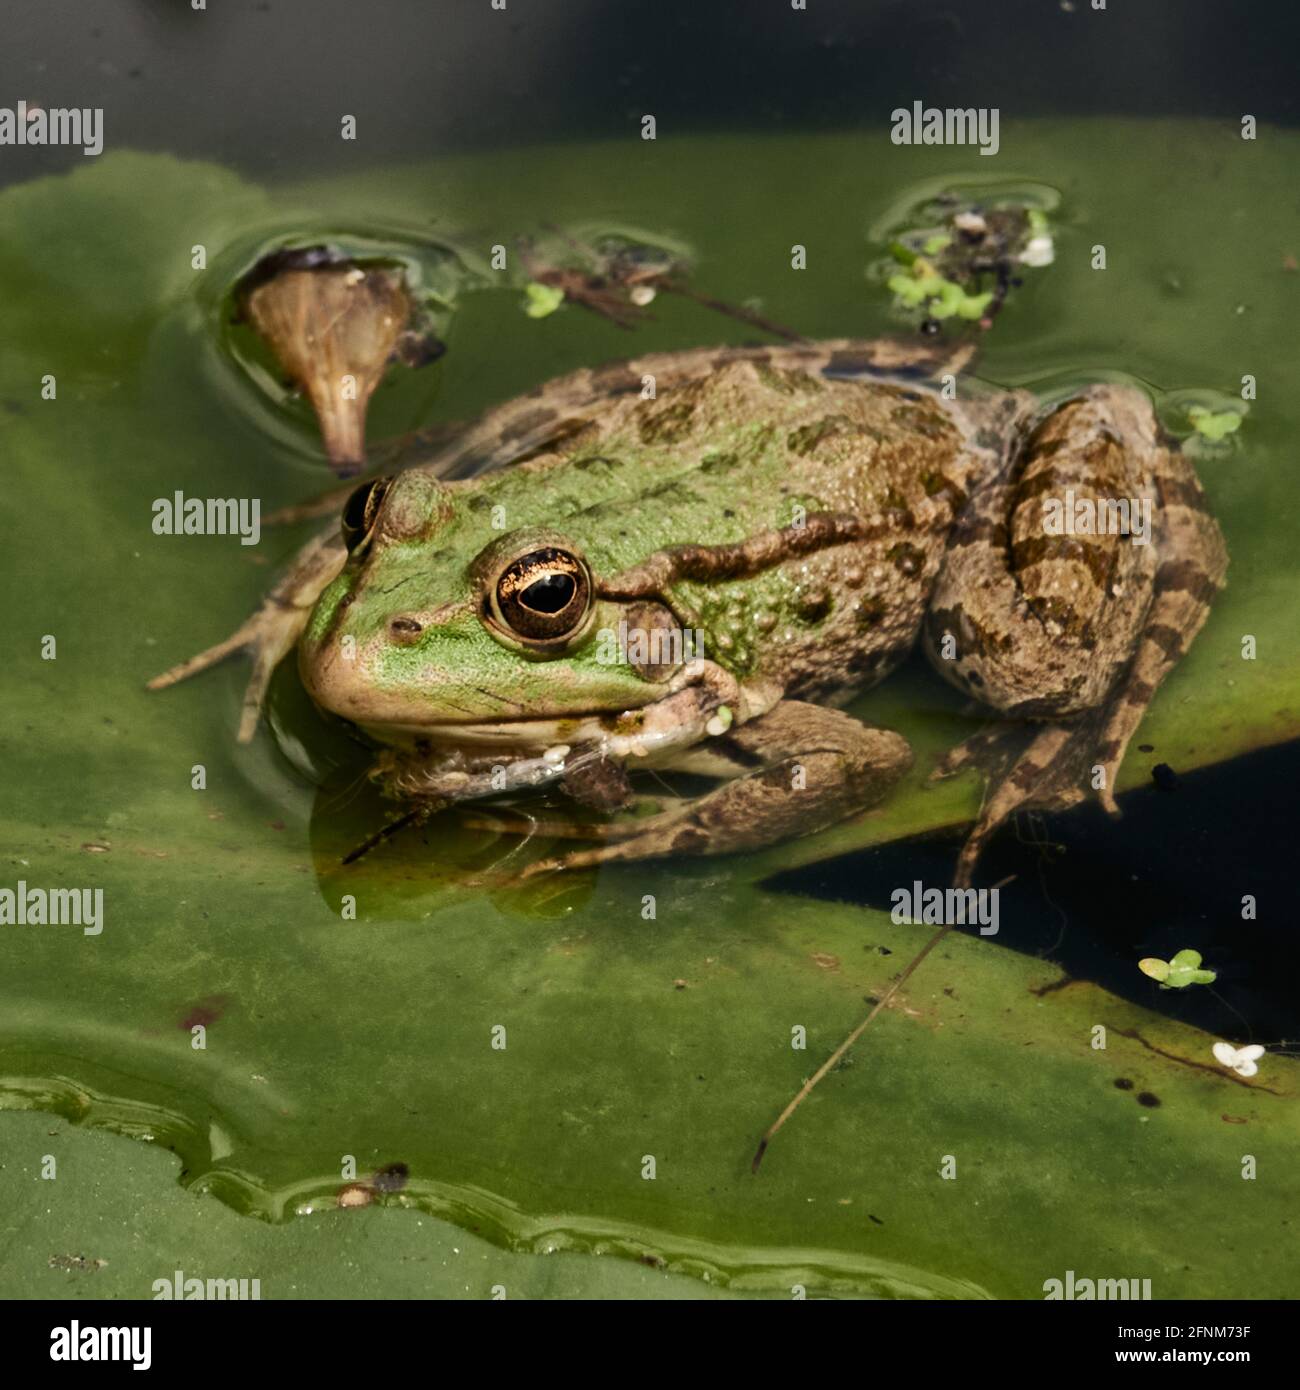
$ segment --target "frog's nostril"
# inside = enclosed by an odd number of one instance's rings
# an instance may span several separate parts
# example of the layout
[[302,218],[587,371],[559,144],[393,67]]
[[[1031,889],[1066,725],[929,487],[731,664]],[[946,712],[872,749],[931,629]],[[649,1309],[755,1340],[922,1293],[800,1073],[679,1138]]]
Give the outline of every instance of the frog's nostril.
[[388,625],[390,636],[396,641],[409,643],[419,636],[423,630],[423,626],[418,620],[403,616],[391,618]]

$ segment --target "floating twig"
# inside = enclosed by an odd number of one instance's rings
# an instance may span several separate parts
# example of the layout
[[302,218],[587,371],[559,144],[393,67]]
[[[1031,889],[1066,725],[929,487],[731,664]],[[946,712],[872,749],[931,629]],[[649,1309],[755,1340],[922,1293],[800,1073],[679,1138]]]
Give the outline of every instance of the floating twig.
[[[891,1001],[902,986],[931,952],[957,924],[947,923],[934,933],[919,952],[890,986],[864,1019],[803,1086],[763,1135],[751,1163],[751,1171],[756,1174],[771,1141],[824,1076],[830,1072],[856,1042],[870,1023]],[[990,891],[996,891],[1014,879],[1014,874],[999,881]]]

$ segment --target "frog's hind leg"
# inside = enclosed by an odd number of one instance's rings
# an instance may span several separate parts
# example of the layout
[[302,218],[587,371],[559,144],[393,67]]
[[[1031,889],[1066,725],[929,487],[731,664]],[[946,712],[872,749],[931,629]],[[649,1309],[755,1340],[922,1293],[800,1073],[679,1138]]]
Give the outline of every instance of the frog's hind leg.
[[[952,683],[1009,718],[1036,722],[982,732],[953,751],[932,774],[943,778],[975,765],[987,775],[987,790],[978,819],[959,858],[954,882],[965,887],[988,839],[1019,808],[1067,809],[1095,790],[1106,810],[1117,815],[1113,786],[1124,751],[1156,689],[1202,626],[1227,566],[1226,550],[1187,459],[1158,445],[1154,418],[1144,397],[1132,391],[1097,387],[1049,415],[1005,474],[976,495],[945,559],[926,627],[926,646],[934,664]],[[1061,534],[1044,526],[1049,503],[1057,497],[1098,509],[1121,497],[1139,509],[1135,526],[1109,534]],[[1144,500],[1155,515],[1143,544],[1137,544]],[[978,618],[964,607],[972,594],[981,598]]]
[[1189,461],[1177,451],[1161,451],[1156,478],[1162,529],[1162,560],[1155,577],[1155,592],[1133,660],[1109,703],[1095,756],[1106,772],[1101,799],[1108,812],[1119,814],[1113,789],[1126,749],[1160,683],[1185,653],[1207,619],[1213,601],[1223,583],[1229,559],[1220,528],[1210,514],[1202,488]]
[[169,669],[147,683],[147,689],[158,690],[171,686],[214,665],[238,651],[247,650],[253,654],[253,667],[242,703],[238,741],[245,744],[252,739],[271,677],[278,664],[295,646],[321,593],[343,568],[347,552],[341,537],[334,533],[314,539],[298,553],[290,569],[265,598],[260,608],[226,640]]
[[1027,734],[1023,726],[1010,726],[979,734],[956,749],[930,774],[933,781],[949,777],[969,766],[976,766],[986,778],[986,792],[975,826],[966,837],[953,876],[954,887],[968,887],[975,867],[989,840],[1014,813],[1030,807],[1063,810],[1083,800],[1085,795],[1079,784],[1083,769],[1076,758],[1067,757],[1072,746],[1082,752],[1089,741],[1077,728],[1057,724],[1040,726]]
[[763,715],[685,754],[673,769],[729,778],[719,787],[663,813],[624,824],[631,834],[606,837],[606,844],[533,863],[523,873],[527,878],[547,871],[676,855],[711,855],[753,849],[823,829],[877,802],[912,762],[911,750],[903,739],[892,732],[870,728],[840,711],[784,699]]

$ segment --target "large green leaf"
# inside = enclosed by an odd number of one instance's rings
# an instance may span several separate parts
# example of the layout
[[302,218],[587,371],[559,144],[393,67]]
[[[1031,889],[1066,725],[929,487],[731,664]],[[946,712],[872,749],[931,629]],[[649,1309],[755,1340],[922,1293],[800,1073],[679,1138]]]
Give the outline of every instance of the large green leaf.
[[[743,1289],[1032,1298],[1063,1271],[1152,1279],[1157,1296],[1285,1293],[1278,1247],[1296,1195],[1296,1063],[1271,1055],[1250,1084],[1213,1064],[1209,1036],[1118,999],[985,939],[952,937],[778,1139],[757,1179],[747,1169],[757,1134],[925,936],[876,912],[773,895],[759,881],[774,869],[964,819],[976,804],[973,784],[923,787],[932,759],[972,726],[958,699],[920,668],[907,670],[856,707],[914,742],[918,769],[881,809],[829,833],[741,859],[640,866],[520,891],[467,887],[463,869],[488,863],[501,847],[437,823],[342,870],[339,855],[377,823],[355,748],[310,710],[290,669],[274,685],[271,732],[244,750],[231,741],[244,672],[235,666],[155,697],[143,679],[234,628],[302,535],[267,531],[260,546],[150,532],[156,496],[260,496],[267,511],[328,486],[305,411],[268,395],[232,352],[247,350],[225,321],[230,280],[281,236],[363,238],[402,252],[433,292],[458,300],[446,362],[383,388],[372,410],[372,439],[465,415],[571,367],[628,353],[747,337],[739,326],[677,301],[632,337],[573,308],[529,320],[516,289],[470,294],[487,248],[543,222],[601,218],[616,187],[618,220],[686,239],[700,251],[700,283],[817,336],[885,331],[888,296],[863,279],[869,224],[964,170],[951,151],[914,149],[874,162],[849,138],[638,147],[634,175],[623,145],[492,155],[268,193],[212,168],[129,154],[0,194],[0,280],[7,312],[0,367],[10,519],[5,554],[11,628],[0,823],[9,883],[104,888],[105,931],[13,926],[0,930],[0,1097],[173,1147],[188,1186],[270,1218],[335,1204],[345,1154],[366,1174],[402,1162],[410,1179],[383,1202],[415,1205],[521,1250],[565,1248],[633,1253]],[[1230,584],[1194,650],[1159,695],[1123,777],[1133,786],[1156,760],[1188,769],[1293,735],[1296,723],[1292,453],[1297,423],[1290,332],[1300,278],[1282,271],[1283,230],[1266,216],[1299,151],[1295,138],[1267,130],[1245,151],[1227,128],[1120,124],[1008,126],[1002,149],[1013,174],[1058,186],[1058,264],[1031,279],[992,333],[980,369],[992,381],[1061,386],[1120,370],[1151,385],[1175,424],[1188,391],[1232,392],[1249,372],[1259,396],[1243,428],[1200,463],[1233,556]],[[288,1271],[303,1250],[347,1252],[361,1221],[377,1245],[410,1251],[412,1213],[342,1212],[307,1238],[211,1217],[202,1257],[226,1275],[253,1261]],[[160,1164],[126,1190],[150,1211],[157,1244],[109,1264],[134,1288],[164,1273],[190,1236]],[[113,1201],[75,1160],[54,1180],[72,1229]],[[0,1270],[0,1292],[28,1290],[34,1245],[26,1234]],[[31,1125],[0,1127],[7,1165],[33,1164]],[[395,1275],[332,1292],[433,1291],[416,1269],[406,1285]],[[631,1292],[607,1259],[571,1287]],[[80,1142],[55,1123],[43,1152],[79,1154]],[[809,269],[789,270],[792,244],[808,246]],[[1107,245],[1108,269],[1089,268],[1093,244]],[[206,1022],[206,1050],[191,1047],[192,1023]]]
[[[178,1163],[172,1156],[146,1146],[125,1144],[93,1128],[72,1128],[44,1114],[6,1115],[5,1162],[0,1167],[0,1244],[4,1261],[4,1295],[11,1298],[140,1299],[161,1296],[156,1280],[175,1288],[178,1270],[185,1280],[247,1280],[247,1291],[265,1299],[338,1298],[724,1298],[737,1296],[722,1288],[642,1263],[511,1253],[479,1236],[429,1215],[378,1207],[341,1211],[282,1227],[248,1220],[222,1205],[183,1191],[175,1182]],[[52,1177],[45,1159],[57,1155]]]

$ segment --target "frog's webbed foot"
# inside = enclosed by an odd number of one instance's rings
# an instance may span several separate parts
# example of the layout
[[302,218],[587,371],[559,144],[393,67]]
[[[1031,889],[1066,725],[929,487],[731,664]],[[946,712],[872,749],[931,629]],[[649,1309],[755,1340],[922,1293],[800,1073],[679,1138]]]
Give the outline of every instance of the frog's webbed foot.
[[149,680],[146,687],[152,691],[163,689],[213,666],[236,652],[247,649],[254,653],[254,663],[243,701],[238,736],[240,742],[250,742],[274,668],[294,644],[300,629],[283,613],[261,609],[226,639]]
[[715,789],[647,818],[617,823],[618,829],[604,833],[605,844],[536,862],[523,871],[524,878],[555,870],[676,855],[711,855],[761,848],[785,839],[822,830],[878,801],[911,763],[911,751],[904,739],[892,732],[870,728],[840,711],[793,701],[780,701],[767,713],[684,753],[673,768],[731,778]]
[[347,556],[341,536],[333,533],[314,540],[300,551],[288,573],[268,595],[259,609],[226,640],[169,669],[146,683],[149,690],[159,690],[175,684],[214,665],[238,651],[247,650],[253,654],[253,668],[242,703],[238,741],[245,744],[252,739],[272,675],[279,662],[293,649],[321,592],[340,573]]
[[931,774],[930,781],[946,779],[974,766],[986,778],[986,791],[975,826],[968,835],[958,859],[953,881],[955,887],[968,887],[977,861],[994,833],[1020,809],[1063,810],[1086,798],[1082,785],[1096,740],[1097,720],[1078,725],[1000,726],[978,732],[944,757]]

